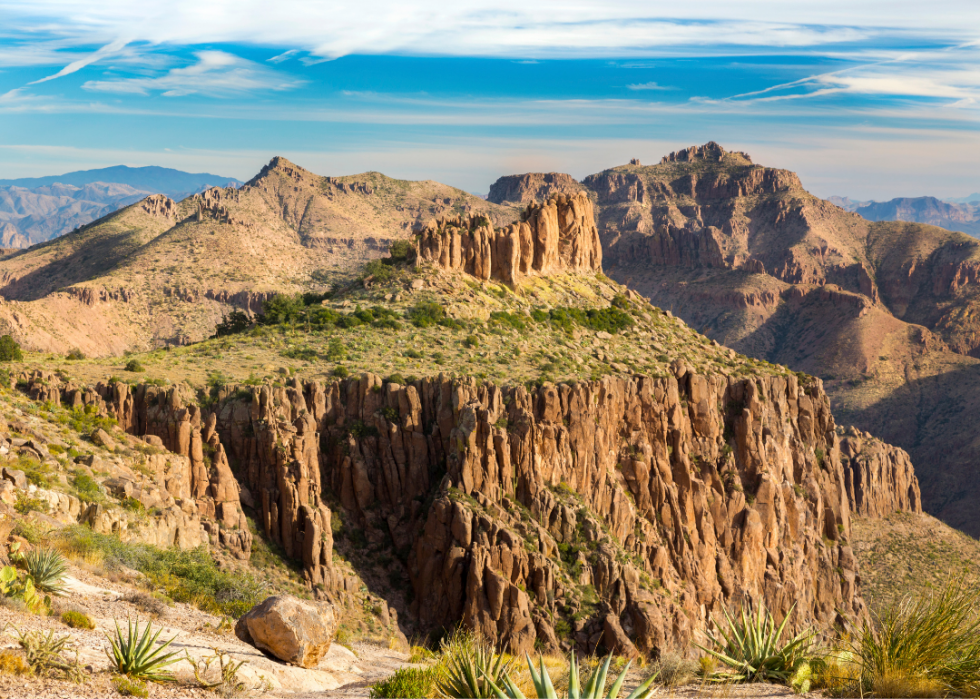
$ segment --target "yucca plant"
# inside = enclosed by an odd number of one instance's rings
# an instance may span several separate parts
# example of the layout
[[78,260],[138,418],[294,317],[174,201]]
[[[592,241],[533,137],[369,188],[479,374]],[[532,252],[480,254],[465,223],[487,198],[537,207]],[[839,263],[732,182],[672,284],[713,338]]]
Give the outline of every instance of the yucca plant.
[[147,622],[141,637],[138,618],[134,620],[127,620],[127,636],[123,637],[117,620],[115,624],[116,630],[115,638],[107,636],[111,647],[104,651],[117,672],[134,678],[159,682],[174,680],[173,674],[162,669],[179,661],[178,652],[163,653],[174,640],[176,636],[156,647],[156,642],[163,629],[161,628],[151,638],[152,624]]
[[35,548],[22,556],[21,560],[36,590],[53,595],[61,595],[66,594],[65,581],[68,571],[68,564],[64,557],[57,551],[50,549]]
[[509,674],[513,661],[505,661],[504,655],[495,654],[492,648],[482,643],[475,643],[472,648],[450,654],[446,661],[446,677],[439,682],[439,689],[447,697],[454,699],[493,699],[496,695],[491,687],[495,685],[500,686]]
[[804,630],[786,643],[781,641],[784,630],[795,606],[791,607],[781,624],[777,626],[772,615],[761,603],[753,615],[751,609],[742,608],[738,618],[732,616],[728,611],[724,611],[727,628],[716,622],[717,635],[709,630],[707,635],[712,647],[696,646],[729,668],[729,670],[715,672],[704,679],[715,681],[750,682],[772,680],[789,683],[801,665],[806,662],[812,653],[814,638],[812,630]]
[[980,691],[980,618],[976,612],[980,599],[980,591],[965,589],[953,583],[949,583],[934,595],[903,598],[893,602],[876,615],[874,625],[866,623],[851,646],[851,653],[860,662],[862,684],[865,691],[881,696],[882,692],[895,693],[902,687],[916,687],[926,682],[939,692],[975,695]]
[[[595,670],[585,683],[580,682],[580,669],[573,651],[570,656],[568,699],[618,699],[620,691],[625,680],[632,661],[628,663],[613,683],[608,693],[604,693],[609,669],[612,659],[611,655]],[[529,655],[526,657],[537,699],[559,699],[545,664],[543,657],[539,659],[539,668],[537,672]],[[503,677],[503,689],[493,682],[488,682],[494,691],[493,696],[497,699],[528,699],[514,683],[508,674]],[[652,692],[652,685],[659,673],[653,673],[647,680],[631,692],[625,699],[647,699]]]

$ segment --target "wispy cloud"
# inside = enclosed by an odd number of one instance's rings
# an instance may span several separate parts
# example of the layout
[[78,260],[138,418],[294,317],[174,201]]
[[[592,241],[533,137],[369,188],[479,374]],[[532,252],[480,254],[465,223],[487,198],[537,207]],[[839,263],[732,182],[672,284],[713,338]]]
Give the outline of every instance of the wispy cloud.
[[164,75],[156,77],[134,77],[89,81],[81,85],[84,89],[97,92],[146,95],[152,92],[159,92],[168,97],[202,93],[214,96],[224,96],[262,90],[289,90],[301,85],[302,81],[286,77],[269,68],[226,52],[211,50],[194,53],[197,60],[194,64],[184,67],[171,69]]
[[662,90],[667,90],[676,89],[667,86],[663,86],[653,81],[636,84],[628,84],[627,89],[634,91],[644,91],[651,90],[655,91]]
[[72,74],[106,57],[116,53],[126,46],[130,42],[125,39],[118,39],[83,57],[73,61],[56,73],[52,75],[34,81],[28,84],[33,85],[42,83]]

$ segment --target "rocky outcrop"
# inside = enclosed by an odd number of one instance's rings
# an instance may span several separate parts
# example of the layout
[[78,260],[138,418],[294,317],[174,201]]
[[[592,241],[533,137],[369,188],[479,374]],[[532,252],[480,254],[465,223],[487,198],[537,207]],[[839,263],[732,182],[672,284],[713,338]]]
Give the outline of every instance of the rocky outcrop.
[[[463,623],[514,652],[532,649],[536,642],[590,650],[609,643],[617,653],[659,653],[683,645],[721,609],[744,600],[762,600],[781,617],[796,603],[790,627],[827,626],[865,613],[857,587],[858,573],[848,541],[851,513],[874,501],[901,503],[914,480],[855,477],[841,457],[841,442],[819,380],[802,387],[794,375],[740,379],[692,374],[680,363],[670,378],[614,378],[528,390],[437,376],[402,386],[371,375],[327,385],[293,382],[285,388],[222,389],[215,426],[237,456],[256,507],[293,557],[304,561],[308,580],[338,585],[325,546],[310,545],[329,538],[329,511],[315,499],[330,492],[349,523],[362,531],[371,547],[403,562],[415,594],[408,619],[425,630]],[[878,494],[875,488],[906,488],[906,494]]]
[[[197,404],[197,397],[186,388],[156,386],[145,384],[133,387],[121,382],[101,383],[93,388],[62,382],[59,377],[48,372],[35,372],[23,377],[27,393],[33,398],[76,409],[87,409],[99,414],[114,417],[124,432],[157,441],[170,453],[165,455],[147,455],[146,465],[158,483],[182,514],[176,514],[157,538],[173,545],[183,541],[202,543],[202,536],[193,530],[204,527],[213,545],[220,545],[238,558],[246,559],[250,556],[252,539],[240,502],[238,482],[231,470],[225,451],[215,427],[216,416],[204,415]],[[113,531],[119,528],[111,519],[114,515],[107,511],[95,511],[85,516],[90,523],[110,517],[100,528]],[[115,447],[111,436],[100,437],[101,429],[93,433],[93,442],[103,441],[106,448]],[[136,486],[121,483],[122,497],[130,497],[134,494],[126,489]],[[158,505],[154,499],[143,503],[149,508]]]
[[551,172],[552,173],[530,173],[519,175],[503,176],[491,185],[487,198],[491,202],[497,204],[509,203],[522,204],[546,201],[557,195],[573,195],[585,190],[583,185],[567,174]]
[[271,654],[287,663],[305,668],[314,668],[327,653],[337,627],[337,618],[330,603],[305,602],[290,596],[272,596],[257,605],[239,619],[235,627],[235,632],[239,639]]
[[496,230],[485,216],[454,217],[430,222],[417,231],[416,243],[418,264],[431,263],[442,269],[462,271],[484,280],[495,279],[511,285],[518,284],[521,278],[531,275],[556,273],[561,271],[590,272],[601,271],[602,252],[597,233],[592,202],[583,192],[572,196],[560,195],[543,204],[527,206],[521,221]]
[[846,430],[839,427],[838,432],[842,437],[840,441],[841,462],[845,472],[845,481],[852,512],[863,517],[881,518],[897,512],[922,513],[920,488],[909,455],[902,449],[885,443],[869,434],[852,427]]
[[170,198],[162,194],[155,194],[147,197],[139,202],[139,206],[142,210],[150,215],[167,219],[175,220],[177,216],[177,204]]
[[[673,152],[665,156],[661,160],[661,164],[676,162],[689,162],[700,161],[719,162],[723,160],[728,153],[724,148],[715,142],[711,141],[702,146],[693,146],[679,151]],[[751,158],[745,152],[734,152],[729,155],[738,156],[751,164]]]

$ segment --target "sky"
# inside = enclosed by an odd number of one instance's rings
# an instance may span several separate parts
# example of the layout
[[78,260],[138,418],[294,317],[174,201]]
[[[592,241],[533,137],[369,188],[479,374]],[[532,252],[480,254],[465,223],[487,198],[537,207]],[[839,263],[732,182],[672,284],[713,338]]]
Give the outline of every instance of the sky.
[[885,200],[897,196],[961,197],[980,190],[980,1],[839,1],[548,1],[506,0],[311,2],[296,0],[89,0],[0,1],[0,179],[39,176],[112,165],[158,165],[249,180],[272,156],[281,155],[321,175],[341,175],[373,170],[404,179],[434,179],[482,195],[501,174],[560,170],[579,178],[635,159],[654,164],[668,152],[714,140],[730,150],[747,151],[757,163],[794,170],[815,195]]

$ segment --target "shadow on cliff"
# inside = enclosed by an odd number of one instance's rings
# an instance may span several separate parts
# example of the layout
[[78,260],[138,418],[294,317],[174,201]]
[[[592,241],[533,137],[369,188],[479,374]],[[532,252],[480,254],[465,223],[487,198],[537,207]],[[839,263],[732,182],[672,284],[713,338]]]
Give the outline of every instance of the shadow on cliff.
[[838,398],[845,398],[851,388],[844,384],[827,386],[836,414],[841,422],[853,424],[909,452],[921,485],[923,509],[948,524],[975,537],[980,536],[980,524],[976,504],[980,496],[980,433],[976,428],[980,412],[980,365],[972,365],[958,370],[907,382],[887,396],[860,410],[843,409]]

